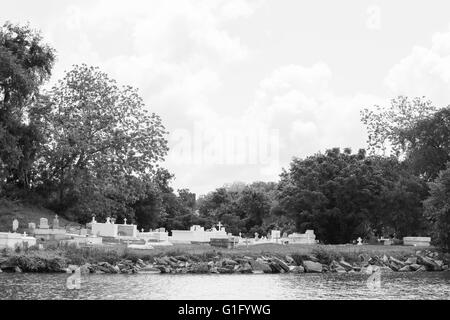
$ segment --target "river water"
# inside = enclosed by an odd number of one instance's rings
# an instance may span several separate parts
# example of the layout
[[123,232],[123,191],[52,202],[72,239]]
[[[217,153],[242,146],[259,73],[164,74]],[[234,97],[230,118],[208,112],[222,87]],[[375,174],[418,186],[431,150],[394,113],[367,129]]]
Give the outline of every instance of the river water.
[[396,273],[382,274],[380,288],[370,289],[366,284],[369,275],[359,274],[264,274],[230,275],[145,274],[125,275],[82,275],[81,290],[67,290],[66,285],[67,274],[30,274],[0,273],[0,300],[9,299],[170,299],[198,299],[219,300],[234,299],[238,300],[287,299],[440,299],[450,300],[450,272],[425,272],[423,273]]

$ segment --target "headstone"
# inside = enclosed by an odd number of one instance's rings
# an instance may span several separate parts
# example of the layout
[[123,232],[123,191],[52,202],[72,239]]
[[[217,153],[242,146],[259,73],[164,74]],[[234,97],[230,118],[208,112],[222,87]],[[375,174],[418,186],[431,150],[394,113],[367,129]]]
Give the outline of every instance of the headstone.
[[141,228],[141,232],[143,233],[144,232],[144,228]]
[[258,239],[259,234],[256,232],[254,233],[255,239],[255,240],[259,240]]
[[34,231],[36,228],[36,224],[31,222],[32,223],[28,223],[28,229],[29,233],[34,233]]
[[127,223],[127,219],[125,217],[124,219],[124,225],[128,224]]
[[40,218],[39,229],[49,229],[48,220],[47,218]]
[[358,241],[357,245],[362,245],[363,244],[362,241],[361,237],[358,237],[357,241]]
[[59,222],[58,215],[55,215],[55,218],[53,219],[53,223],[52,225],[53,229],[59,229]]
[[107,224],[111,224],[111,219],[112,218],[108,217],[107,216],[106,221]]
[[111,218],[111,223],[114,224],[115,224],[116,220],[116,218]]
[[19,222],[16,218],[15,220],[14,218],[12,226],[13,232],[16,232],[19,226]]
[[91,224],[92,223],[96,223],[95,216],[96,215],[93,215],[92,220]]

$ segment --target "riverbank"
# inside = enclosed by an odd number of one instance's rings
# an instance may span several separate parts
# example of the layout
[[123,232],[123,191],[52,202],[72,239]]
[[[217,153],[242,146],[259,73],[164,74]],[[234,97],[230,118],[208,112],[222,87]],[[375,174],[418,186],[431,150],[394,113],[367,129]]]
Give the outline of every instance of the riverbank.
[[327,272],[348,273],[364,272],[371,273],[378,269],[387,272],[403,272],[444,271],[449,270],[449,255],[440,253],[434,249],[420,249],[412,247],[394,246],[390,247],[380,246],[335,246],[331,245],[299,246],[266,245],[240,248],[231,250],[214,248],[206,245],[188,245],[144,251],[123,248],[91,247],[82,248],[68,247],[58,247],[41,250],[31,249],[21,252],[3,250],[0,256],[0,272],[35,272],[40,273],[63,272],[70,273],[80,267],[82,273],[110,273],[114,274],[153,273],[191,273],[196,274],[217,273],[221,274],[242,273],[323,273]]

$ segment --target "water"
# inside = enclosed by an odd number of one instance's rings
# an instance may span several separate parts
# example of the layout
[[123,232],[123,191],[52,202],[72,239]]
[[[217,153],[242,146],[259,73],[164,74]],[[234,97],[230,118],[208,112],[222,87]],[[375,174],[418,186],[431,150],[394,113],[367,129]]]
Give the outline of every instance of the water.
[[383,274],[381,280],[381,288],[375,289],[369,289],[366,285],[367,275],[359,274],[260,274],[238,275],[188,275],[184,274],[176,275],[141,274],[133,275],[82,275],[81,290],[70,290],[66,289],[67,274],[0,274],[0,299],[170,299],[209,299],[216,300],[227,299],[248,300],[273,299],[416,299],[450,299],[450,272],[439,272],[437,273],[399,273]]

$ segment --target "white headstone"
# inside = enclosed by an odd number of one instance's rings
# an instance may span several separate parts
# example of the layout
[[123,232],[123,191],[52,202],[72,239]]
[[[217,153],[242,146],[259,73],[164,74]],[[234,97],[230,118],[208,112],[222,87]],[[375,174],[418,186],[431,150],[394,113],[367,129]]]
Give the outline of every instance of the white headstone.
[[47,218],[40,218],[39,228],[42,229],[49,229],[48,220]]
[[19,226],[19,222],[16,218],[15,220],[14,218],[12,226],[13,232],[16,232]]
[[125,217],[124,219],[124,225],[128,224],[127,223],[127,219]]
[[357,241],[359,242],[356,244],[361,245],[362,245],[362,241],[361,237],[358,237]]

